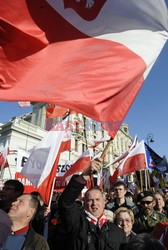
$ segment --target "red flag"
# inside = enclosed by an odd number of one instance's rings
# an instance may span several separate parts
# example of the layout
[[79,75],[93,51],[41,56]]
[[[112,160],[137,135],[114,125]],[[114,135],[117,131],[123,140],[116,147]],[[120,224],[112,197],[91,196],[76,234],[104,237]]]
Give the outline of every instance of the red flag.
[[65,174],[63,178],[64,178],[65,181],[68,177],[68,180],[73,174],[77,173],[82,172],[88,168],[91,161],[90,156],[89,150],[86,150],[80,157],[71,167]]
[[112,183],[116,182],[118,177],[134,172],[138,170],[146,169],[147,167],[146,157],[146,153],[144,143],[144,141],[141,141],[137,146],[133,148],[130,152],[125,158],[122,163],[118,166],[113,175],[113,176],[110,177],[110,182]]
[[167,40],[168,35],[167,8],[164,0],[145,1],[140,5],[138,0],[126,1],[121,0],[79,1],[61,1],[41,0],[31,1],[5,0],[0,3],[1,23],[0,58],[1,62],[0,77],[0,100],[13,101],[25,101],[53,103],[69,108],[101,122],[106,129],[110,131],[113,138],[133,102],[151,68]]
[[23,175],[29,179],[34,186],[37,187],[45,203],[48,204],[52,190],[53,182],[55,178],[59,160],[60,156],[60,154],[64,149],[66,144],[65,143],[62,147],[62,142],[64,138],[67,119],[65,119],[62,123],[62,127],[63,129],[59,131],[54,130],[54,128],[50,131],[47,134],[31,153],[25,164],[21,173]]
[[48,118],[63,117],[65,116],[68,111],[68,109],[57,105],[51,104],[46,108],[46,117]]
[[8,164],[7,156],[9,153],[9,148],[4,148],[3,146],[0,150],[0,170],[1,172],[4,168],[9,167],[9,162]]

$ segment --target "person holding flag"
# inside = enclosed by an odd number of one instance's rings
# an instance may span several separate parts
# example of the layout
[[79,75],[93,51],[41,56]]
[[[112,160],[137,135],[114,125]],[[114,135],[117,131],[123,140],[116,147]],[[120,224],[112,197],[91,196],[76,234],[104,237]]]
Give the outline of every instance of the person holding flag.
[[[68,236],[67,238],[68,246],[64,246],[64,249],[72,250],[81,250],[90,249],[95,250],[99,249],[100,250],[105,249],[103,250],[113,249],[118,250],[121,245],[125,243],[126,240],[124,232],[119,227],[108,220],[105,214],[105,201],[102,193],[100,189],[96,187],[93,187],[87,190],[84,200],[84,210],[79,210],[75,202],[75,201],[80,194],[83,188],[85,187],[90,175],[94,172],[98,172],[101,168],[103,159],[97,158],[91,162],[88,168],[80,175],[74,175],[71,179],[68,185],[63,192],[59,200],[59,212],[60,218],[66,230]],[[58,245],[55,243],[56,248],[54,249],[62,249],[63,244],[58,248]]]

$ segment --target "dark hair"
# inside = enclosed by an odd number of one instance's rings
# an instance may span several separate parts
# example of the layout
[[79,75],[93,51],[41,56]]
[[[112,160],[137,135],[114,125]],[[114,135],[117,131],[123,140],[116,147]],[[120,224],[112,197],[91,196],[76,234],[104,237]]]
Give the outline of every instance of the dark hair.
[[12,186],[15,190],[15,192],[19,192],[19,195],[22,195],[24,191],[24,186],[19,180],[9,179],[11,180],[7,180],[4,184],[4,186],[8,186],[6,185]]
[[134,239],[129,242],[125,245],[124,250],[151,250],[149,249],[156,250],[163,250],[165,249],[163,245],[157,240],[152,236],[146,233],[141,233],[143,234],[136,235]]
[[122,181],[118,180],[120,181],[118,181],[115,183],[114,184],[114,188],[119,186],[123,186],[126,191],[127,187],[126,184]]

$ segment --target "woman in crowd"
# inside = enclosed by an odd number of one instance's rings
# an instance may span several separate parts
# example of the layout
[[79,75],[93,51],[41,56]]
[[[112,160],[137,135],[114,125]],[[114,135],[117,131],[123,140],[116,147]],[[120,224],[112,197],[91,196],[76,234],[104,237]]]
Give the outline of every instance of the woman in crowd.
[[132,230],[132,229],[134,222],[134,216],[133,212],[129,209],[125,207],[121,207],[117,209],[114,213],[114,223],[116,224],[123,229],[126,235],[127,242],[128,242],[133,239],[136,235]]

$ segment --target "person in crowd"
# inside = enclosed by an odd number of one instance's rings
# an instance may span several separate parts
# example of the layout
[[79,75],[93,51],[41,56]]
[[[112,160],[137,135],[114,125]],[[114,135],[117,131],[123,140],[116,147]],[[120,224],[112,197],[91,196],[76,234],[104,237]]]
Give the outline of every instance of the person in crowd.
[[106,205],[106,209],[108,209],[114,212],[120,207],[127,207],[127,208],[132,210],[134,214],[137,214],[139,212],[138,208],[133,201],[132,201],[125,197],[126,191],[127,191],[127,187],[126,187],[125,183],[119,180],[114,185],[115,198],[114,201],[110,202],[109,201]]
[[43,200],[39,192],[35,191],[34,190],[31,194],[35,196],[38,200],[40,205],[35,217],[34,218],[32,222],[32,226],[35,231],[36,232],[42,235],[47,241],[48,237],[48,226],[50,215],[50,210],[46,205]]
[[134,215],[132,211],[132,210],[129,209],[125,207],[121,207],[117,209],[114,213],[114,220],[115,224],[116,224],[123,229],[126,235],[126,239],[128,243],[129,241],[134,239],[136,235],[132,230],[132,229],[134,222]]
[[168,222],[162,222],[158,223],[155,227],[153,232],[153,236],[158,240],[164,245],[165,249],[168,249]]
[[154,194],[155,198],[155,201],[156,203],[154,208],[157,212],[162,213],[167,217],[167,215],[168,215],[166,210],[165,207],[165,203],[164,196],[158,191],[157,190]]
[[124,250],[165,250],[164,246],[156,239],[151,235],[147,233],[141,233],[143,234],[136,235],[134,239],[130,241],[125,245]]
[[6,212],[7,213],[9,212],[12,202],[16,200],[19,196],[23,194],[24,190],[24,186],[23,185],[20,181],[12,179],[10,179],[5,182],[1,192],[0,208]]
[[86,185],[90,175],[94,172],[98,172],[102,165],[102,158],[97,159],[92,161],[89,167],[84,171],[82,175],[74,175],[71,179],[68,185],[63,192],[59,200],[59,213],[62,224],[66,229],[68,236],[68,246],[63,248],[63,242],[62,244],[62,248],[57,248],[57,245],[55,241],[56,246],[55,249],[74,250],[86,250],[90,249],[95,250],[110,250],[108,249],[118,250],[120,246],[126,242],[126,238],[123,230],[116,225],[111,222],[109,222],[105,214],[105,203],[104,198],[102,192],[99,188],[95,187],[90,189],[85,193],[84,204],[84,210],[78,209],[78,208],[75,202],[76,199]]
[[3,244],[6,240],[11,231],[11,224],[12,224],[11,220],[7,214],[7,213],[2,210],[1,208],[0,211],[0,246],[1,248]]
[[133,231],[138,234],[139,233],[151,233],[156,225],[157,223],[167,221],[167,219],[165,215],[158,212],[154,210],[155,204],[155,197],[152,191],[144,191],[139,194],[138,200],[140,201],[141,209],[140,213],[135,216],[135,222],[133,227]]
[[111,188],[108,193],[107,198],[107,203],[113,202],[115,197],[114,188]]
[[22,250],[20,249],[29,250],[49,250],[48,244],[47,243],[43,237],[34,231],[31,225],[31,222],[37,211],[38,210],[39,202],[36,197],[30,194],[24,194],[20,196],[19,196],[16,201],[13,202],[9,212],[8,214],[12,222],[11,231],[11,232],[1,248],[1,250]]

